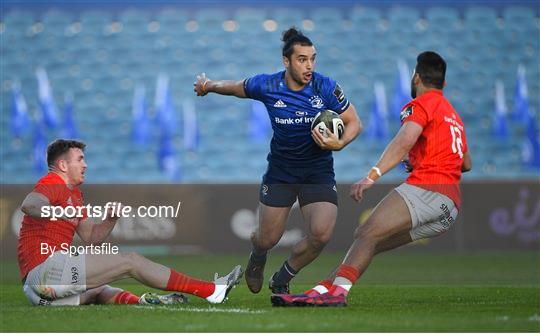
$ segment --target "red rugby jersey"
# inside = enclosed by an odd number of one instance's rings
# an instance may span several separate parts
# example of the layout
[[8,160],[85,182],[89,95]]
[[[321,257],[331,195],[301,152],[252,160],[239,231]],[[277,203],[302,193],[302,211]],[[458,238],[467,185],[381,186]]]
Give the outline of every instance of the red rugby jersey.
[[[71,245],[77,225],[60,219],[53,221],[47,218],[33,218],[25,214],[19,234],[18,247],[18,262],[20,270],[21,279],[25,277],[32,269],[46,260],[49,254],[41,254],[41,243],[45,243],[51,247],[56,247],[56,251],[59,251],[63,242]],[[53,172],[49,172],[46,176],[42,177],[35,186],[33,191],[42,194],[48,198],[51,206],[61,206],[65,208],[67,205],[76,207],[84,206],[84,202],[81,191],[78,187],[69,188],[61,177],[57,174]],[[82,210],[83,218],[78,218],[77,223],[86,218],[86,210]]]
[[409,152],[409,160],[414,170],[407,179],[406,183],[418,186],[431,191],[436,191],[445,195],[452,199],[457,207],[461,205],[459,184],[462,172],[463,154],[468,151],[464,125],[460,117],[440,90],[433,89],[410,101],[401,112],[401,123],[412,121],[422,126],[423,130],[416,143]]

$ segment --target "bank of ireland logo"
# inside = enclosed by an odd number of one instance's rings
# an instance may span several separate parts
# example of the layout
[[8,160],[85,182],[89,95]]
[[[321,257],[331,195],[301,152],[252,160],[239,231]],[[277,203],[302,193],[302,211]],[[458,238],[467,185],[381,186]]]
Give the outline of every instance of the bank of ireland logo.
[[322,99],[317,95],[313,96],[309,99],[309,100],[313,108],[315,108],[320,109],[324,107],[324,105]]

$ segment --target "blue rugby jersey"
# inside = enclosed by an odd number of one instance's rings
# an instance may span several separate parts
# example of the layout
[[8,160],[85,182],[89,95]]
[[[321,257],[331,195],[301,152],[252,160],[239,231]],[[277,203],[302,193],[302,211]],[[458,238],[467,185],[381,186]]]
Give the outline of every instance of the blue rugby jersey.
[[247,97],[261,101],[266,106],[272,126],[273,134],[268,161],[279,163],[283,165],[304,166],[332,163],[332,151],[322,150],[313,140],[311,136],[311,124],[315,115],[321,111],[329,109],[340,114],[348,109],[350,104],[339,85],[332,79],[313,71],[312,80],[301,91],[294,91],[288,88],[285,82],[285,71],[272,74],[260,74],[244,80],[244,87]]

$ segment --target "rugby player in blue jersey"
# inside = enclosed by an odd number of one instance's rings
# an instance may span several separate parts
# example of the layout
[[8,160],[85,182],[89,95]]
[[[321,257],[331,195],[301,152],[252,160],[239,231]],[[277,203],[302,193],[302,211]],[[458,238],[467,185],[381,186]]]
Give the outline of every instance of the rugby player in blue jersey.
[[[254,294],[262,289],[264,269],[268,251],[276,245],[284,232],[288,216],[293,204],[298,199],[302,214],[309,225],[308,234],[294,246],[292,252],[281,268],[271,276],[269,285],[272,293],[289,293],[289,282],[300,270],[310,263],[320,254],[332,235],[337,216],[337,195],[333,165],[332,151],[339,151],[359,135],[362,125],[354,107],[346,98],[341,87],[334,80],[314,71],[316,59],[316,50],[311,40],[293,27],[284,32],[282,53],[285,70],[274,74],[260,74],[241,81],[210,80],[204,73],[198,76],[193,88],[199,97],[214,93],[258,100],[264,103],[268,111],[273,131],[267,169],[260,188],[259,219],[258,229],[253,233],[251,239],[253,247],[245,274],[247,285]],[[311,123],[318,112],[328,109],[338,112],[345,125],[345,130],[341,138],[329,132],[327,138],[317,131],[311,131]]]

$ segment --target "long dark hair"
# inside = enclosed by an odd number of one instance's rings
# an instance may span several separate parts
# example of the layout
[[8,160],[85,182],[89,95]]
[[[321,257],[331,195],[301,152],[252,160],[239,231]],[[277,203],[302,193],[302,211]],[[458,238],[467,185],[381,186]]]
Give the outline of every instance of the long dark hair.
[[283,43],[282,54],[285,57],[290,58],[293,52],[294,45],[309,46],[314,46],[311,40],[293,26],[287,30],[283,32],[282,39]]

